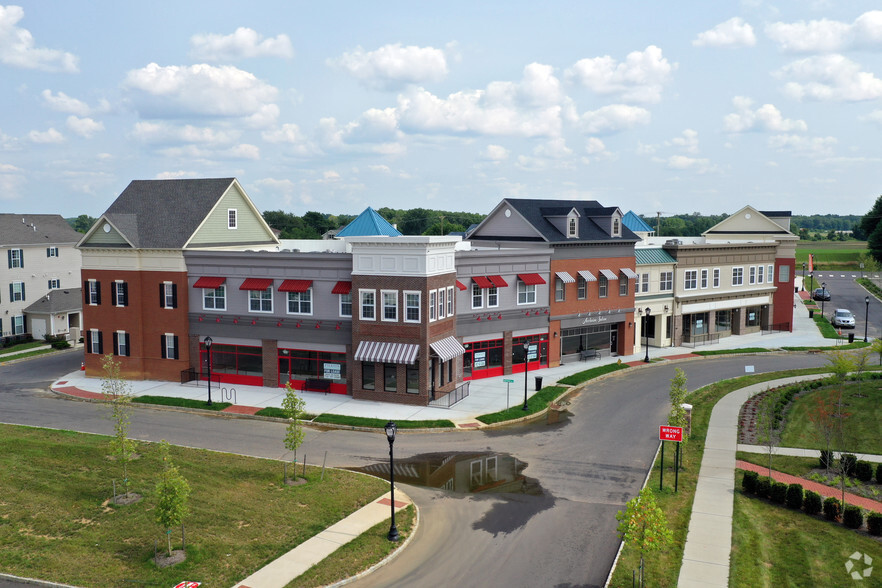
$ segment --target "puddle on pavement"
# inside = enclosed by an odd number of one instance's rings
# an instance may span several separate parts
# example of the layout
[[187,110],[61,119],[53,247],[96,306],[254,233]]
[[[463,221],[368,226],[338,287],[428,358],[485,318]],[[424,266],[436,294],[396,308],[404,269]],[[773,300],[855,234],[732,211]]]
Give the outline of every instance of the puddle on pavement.
[[[419,455],[408,458],[394,460],[395,482],[444,490],[454,493],[469,494],[527,494],[540,497],[543,493],[539,482],[522,474],[527,463],[507,454],[486,452],[436,453]],[[346,468],[351,470],[366,473],[387,480],[389,479],[389,462],[372,464],[359,468]]]

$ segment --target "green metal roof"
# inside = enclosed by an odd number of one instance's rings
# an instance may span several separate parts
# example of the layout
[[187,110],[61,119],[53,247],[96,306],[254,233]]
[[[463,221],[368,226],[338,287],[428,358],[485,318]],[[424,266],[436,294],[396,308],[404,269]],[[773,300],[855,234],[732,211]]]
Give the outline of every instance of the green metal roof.
[[636,265],[667,264],[673,264],[678,261],[674,258],[668,252],[661,248],[635,248],[635,255]]

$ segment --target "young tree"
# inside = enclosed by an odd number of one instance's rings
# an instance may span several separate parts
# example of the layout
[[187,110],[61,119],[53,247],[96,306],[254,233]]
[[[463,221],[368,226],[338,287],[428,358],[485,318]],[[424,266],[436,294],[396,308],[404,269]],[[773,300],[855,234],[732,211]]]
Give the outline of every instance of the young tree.
[[129,438],[131,403],[132,397],[130,384],[120,375],[120,362],[116,361],[110,353],[102,358],[103,375],[101,385],[103,399],[110,407],[110,417],[114,423],[114,436],[110,441],[111,453],[123,467],[123,481],[126,498],[129,492],[127,466],[132,459],[136,446],[135,442]]
[[286,430],[286,434],[284,440],[284,444],[287,449],[293,452],[294,456],[293,461],[296,471],[296,454],[298,447],[302,444],[304,437],[304,432],[301,421],[305,408],[305,401],[297,395],[296,391],[289,381],[285,386],[285,396],[283,400],[282,407],[286,417],[289,421]]
[[882,339],[874,339],[869,349],[873,352],[879,354],[879,364],[882,365]]
[[687,440],[688,426],[689,425],[687,412],[683,405],[685,403],[687,394],[687,377],[684,371],[679,368],[675,368],[675,377],[671,379],[669,395],[671,404],[671,409],[668,419],[668,425],[682,427],[684,431],[682,442],[685,444]]
[[178,469],[172,462],[169,455],[169,444],[163,439],[160,444],[160,453],[163,464],[163,468],[156,489],[157,498],[156,515],[156,520],[166,531],[168,546],[168,556],[172,555],[171,529],[182,524],[189,512],[188,503],[190,488],[186,480],[180,473]]
[[636,497],[627,502],[625,510],[617,512],[616,518],[619,522],[617,531],[621,539],[626,543],[638,548],[640,552],[642,570],[644,555],[649,552],[663,549],[673,541],[673,535],[667,524],[665,514],[657,504],[652,490],[648,486],[643,488]]
[[824,443],[824,453],[827,457],[822,460],[825,466],[825,473],[829,473],[830,466],[832,462],[832,449],[838,423],[838,404],[834,392],[822,390],[817,392],[814,398],[815,404],[813,409],[809,412],[808,417],[814,427],[818,439]]
[[757,406],[756,424],[757,432],[757,441],[766,447],[768,452],[768,459],[769,477],[772,477],[772,458],[774,450],[780,440],[776,415],[776,406],[779,394],[768,389],[763,394]]
[[[834,377],[836,389],[836,424],[834,430],[834,440],[840,455],[838,473],[840,478],[842,505],[845,505],[845,481],[847,473],[846,461],[842,458],[846,451],[847,433],[845,425],[848,416],[844,410],[844,396],[845,382],[849,373],[855,369],[855,362],[853,358],[843,352],[834,352],[828,358],[830,369]],[[878,228],[882,228],[881,223]]]

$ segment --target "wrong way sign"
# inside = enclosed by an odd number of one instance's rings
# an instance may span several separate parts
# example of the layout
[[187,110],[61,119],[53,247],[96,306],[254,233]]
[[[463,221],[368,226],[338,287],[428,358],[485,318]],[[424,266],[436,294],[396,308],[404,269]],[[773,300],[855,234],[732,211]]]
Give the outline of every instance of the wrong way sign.
[[669,441],[682,442],[683,436],[683,428],[673,426],[661,425],[659,428],[659,439],[662,441]]

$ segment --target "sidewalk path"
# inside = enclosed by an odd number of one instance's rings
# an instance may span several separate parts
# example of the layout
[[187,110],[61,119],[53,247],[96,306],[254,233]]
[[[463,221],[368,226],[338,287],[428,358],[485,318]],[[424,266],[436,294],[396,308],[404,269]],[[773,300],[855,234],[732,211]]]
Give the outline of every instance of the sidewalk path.
[[[236,584],[234,588],[283,588],[293,580],[337,550],[374,526],[391,518],[391,504],[390,493],[381,497],[299,545],[292,550],[268,564],[253,574]],[[398,512],[412,503],[409,497],[397,488],[394,511]],[[407,539],[387,559],[393,557],[403,549],[407,542]],[[410,537],[414,535],[415,529],[411,532]]]
[[[788,448],[790,447],[774,447],[772,456],[777,456],[781,455],[786,456],[799,457],[820,458],[819,449]],[[765,446],[744,444],[738,444],[737,449],[739,451],[750,453],[758,453],[767,454],[769,449]],[[874,463],[882,463],[882,455],[863,454],[856,452],[852,452],[857,456],[858,460],[866,461]],[[837,460],[840,456],[840,451],[833,454]]]
[[[806,490],[810,490],[819,494],[823,497],[841,497],[841,490],[830,486],[774,470],[772,470],[772,479],[778,482],[782,482],[788,484],[798,483]],[[845,495],[846,503],[859,506],[864,509],[882,513],[882,503],[861,496],[846,492]],[[768,475],[768,468],[740,460],[736,460],[736,467],[743,470],[754,471],[762,475]]]

